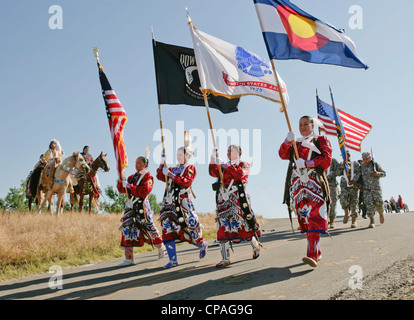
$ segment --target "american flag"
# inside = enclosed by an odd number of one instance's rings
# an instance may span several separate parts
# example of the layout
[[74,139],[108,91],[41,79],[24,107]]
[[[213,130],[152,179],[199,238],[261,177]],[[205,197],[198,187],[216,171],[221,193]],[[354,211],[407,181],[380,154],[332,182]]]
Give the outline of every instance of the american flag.
[[[339,119],[339,126],[341,127],[345,137],[345,146],[350,149],[361,152],[361,144],[366,136],[371,130],[372,126],[366,122],[359,119],[339,109],[336,109],[338,113]],[[319,128],[320,132],[321,131],[326,133],[324,134],[338,136],[337,127],[335,123],[335,118],[336,118],[334,109],[332,106],[317,98],[317,107],[318,119],[322,121],[324,127]]]
[[98,63],[99,73],[99,77],[102,89],[103,98],[105,103],[109,126],[113,143],[119,178],[121,180],[125,179],[124,172],[124,168],[128,166],[128,163],[123,134],[124,127],[128,119],[126,113],[119,100],[115,92],[112,88],[105,74],[102,66]]

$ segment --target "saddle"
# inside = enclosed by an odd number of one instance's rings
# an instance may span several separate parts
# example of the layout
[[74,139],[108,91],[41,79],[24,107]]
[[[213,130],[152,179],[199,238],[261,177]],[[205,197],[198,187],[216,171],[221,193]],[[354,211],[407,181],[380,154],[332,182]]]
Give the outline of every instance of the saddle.
[[53,185],[53,181],[55,170],[57,166],[56,160],[53,160],[53,161],[47,164],[43,170],[41,176],[41,184],[43,188],[43,190],[47,190],[51,188]]

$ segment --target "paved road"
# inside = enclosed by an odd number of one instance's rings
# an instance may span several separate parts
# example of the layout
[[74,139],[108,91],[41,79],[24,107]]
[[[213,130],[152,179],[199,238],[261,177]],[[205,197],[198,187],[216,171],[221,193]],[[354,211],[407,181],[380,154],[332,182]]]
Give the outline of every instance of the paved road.
[[350,229],[350,223],[343,225],[339,217],[336,222],[337,228],[329,232],[331,236],[322,236],[321,243],[323,258],[317,268],[313,269],[301,263],[306,247],[305,236],[297,232],[292,233],[288,219],[267,220],[263,227],[264,231],[262,239],[263,248],[260,257],[256,260],[251,259],[252,250],[249,244],[245,243],[234,245],[234,251],[231,255],[232,263],[229,267],[218,269],[214,265],[221,259],[217,243],[211,242],[207,256],[202,260],[198,260],[198,249],[187,244],[178,246],[179,266],[165,271],[162,266],[167,263],[167,258],[158,261],[156,252],[135,255],[136,265],[124,268],[115,267],[122,259],[63,270],[62,289],[50,289],[49,284],[51,274],[47,273],[19,280],[4,282],[0,285],[0,299],[29,299],[33,300],[56,299],[93,299],[98,300],[131,299],[178,300],[191,299],[195,300],[214,299],[240,300],[255,299],[263,300],[278,299],[328,299],[340,291],[349,287],[350,279],[358,275],[355,270],[359,270],[364,277],[380,272],[397,261],[414,255],[414,214],[410,213],[400,214],[386,214],[385,224],[368,230],[368,220],[358,219],[359,227],[355,229]]

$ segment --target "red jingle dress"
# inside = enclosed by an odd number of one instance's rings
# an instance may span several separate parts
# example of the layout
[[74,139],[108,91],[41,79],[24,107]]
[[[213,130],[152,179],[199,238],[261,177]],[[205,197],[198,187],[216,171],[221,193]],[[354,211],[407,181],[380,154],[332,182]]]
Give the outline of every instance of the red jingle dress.
[[[255,230],[253,230],[249,227],[245,219],[241,208],[238,189],[235,182],[240,181],[245,185],[248,179],[250,168],[249,163],[242,161],[238,161],[233,164],[229,162],[226,166],[222,167],[223,179],[225,190],[228,191],[228,199],[223,198],[222,192],[219,193],[217,200],[217,241],[224,241],[228,240],[232,241],[249,240],[255,235],[255,231],[257,236],[261,236],[261,228],[257,221],[256,222]],[[209,174],[213,177],[219,177],[219,165],[210,162],[209,169]],[[247,200],[250,204],[250,196],[246,193]]]
[[[160,211],[160,220],[162,228],[162,234],[164,242],[165,243],[172,241],[184,241],[198,245],[203,244],[203,236],[200,223],[191,197],[191,186],[196,176],[196,169],[194,165],[186,164],[168,168],[174,174],[176,178],[168,178],[171,182],[169,189],[169,197],[170,201],[164,201]],[[179,200],[178,200],[187,228],[186,233],[179,223],[175,205],[173,198],[174,187],[179,187]],[[162,171],[163,167],[161,164],[157,171],[157,179],[161,181],[165,182],[165,176]]]
[[[303,143],[297,145],[299,157],[305,160],[308,177],[308,181],[301,179],[301,173],[294,167],[290,181],[290,197],[293,209],[295,210],[298,220],[301,232],[305,232],[308,240],[307,256],[313,259],[317,262],[321,253],[319,245],[320,233],[326,233],[328,229],[327,212],[327,205],[320,179],[316,170],[318,168],[326,171],[330,166],[332,158],[332,148],[327,137],[314,134],[311,136],[304,139],[313,145],[320,153],[313,151]],[[293,153],[293,143],[287,140],[285,140],[280,147],[279,152],[280,159],[290,160]]]
[[[129,193],[130,197],[129,201],[133,202],[140,198],[144,198],[143,206],[146,216],[146,224],[149,235],[151,236],[151,240],[136,227],[132,225],[129,225],[122,228],[122,233],[121,246],[126,247],[141,247],[146,243],[151,245],[151,241],[157,247],[161,246],[162,240],[152,218],[153,214],[148,198],[148,197],[152,190],[154,180],[152,175],[149,171],[140,175],[138,172],[133,175],[129,176],[127,180],[131,187],[127,189]],[[134,209],[127,206],[126,210],[125,208],[124,216],[121,221],[124,223],[128,217],[128,213]],[[122,182],[118,181],[117,188],[120,193],[126,193],[126,189],[122,186]]]

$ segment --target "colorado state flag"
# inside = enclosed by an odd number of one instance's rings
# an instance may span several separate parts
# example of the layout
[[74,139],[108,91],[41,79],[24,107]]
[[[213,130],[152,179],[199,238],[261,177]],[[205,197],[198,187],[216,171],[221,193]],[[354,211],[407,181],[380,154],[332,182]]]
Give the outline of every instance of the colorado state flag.
[[307,62],[338,65],[347,67],[367,69],[369,67],[356,56],[356,48],[354,42],[340,30],[308,14],[287,0],[254,0],[255,6],[268,52],[270,58],[283,60],[290,59],[299,59]]

